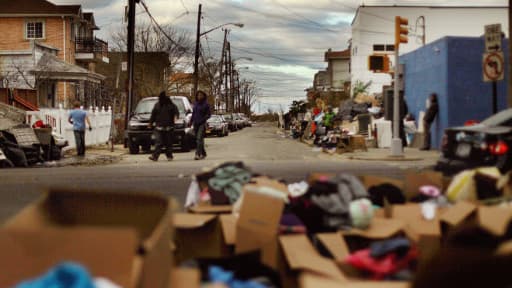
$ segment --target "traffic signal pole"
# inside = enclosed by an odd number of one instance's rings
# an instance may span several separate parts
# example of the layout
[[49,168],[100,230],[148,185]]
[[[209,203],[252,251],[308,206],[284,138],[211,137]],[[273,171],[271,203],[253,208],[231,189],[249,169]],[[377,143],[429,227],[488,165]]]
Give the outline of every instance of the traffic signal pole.
[[399,85],[399,47],[401,43],[407,43],[408,41],[407,34],[408,36],[408,30],[407,26],[401,26],[404,25],[408,25],[408,19],[397,16],[395,18],[395,52],[394,75],[394,86],[393,109],[393,137],[391,145],[391,156],[399,157],[403,156],[403,151],[402,140],[400,137],[400,121],[404,121],[400,118],[400,108]]

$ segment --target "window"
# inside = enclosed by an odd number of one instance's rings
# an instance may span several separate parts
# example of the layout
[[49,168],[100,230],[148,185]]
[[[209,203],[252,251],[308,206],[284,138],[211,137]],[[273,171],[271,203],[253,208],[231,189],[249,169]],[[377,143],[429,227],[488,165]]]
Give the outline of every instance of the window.
[[385,45],[381,44],[376,44],[374,45],[373,46],[373,50],[376,51],[385,51]]
[[26,39],[40,39],[44,38],[44,22],[40,21],[29,21],[27,22],[26,23]]
[[382,52],[386,51],[390,52],[394,51],[394,45],[390,44],[392,45],[386,44],[388,45],[380,44],[374,44],[373,46],[373,50],[376,51]]

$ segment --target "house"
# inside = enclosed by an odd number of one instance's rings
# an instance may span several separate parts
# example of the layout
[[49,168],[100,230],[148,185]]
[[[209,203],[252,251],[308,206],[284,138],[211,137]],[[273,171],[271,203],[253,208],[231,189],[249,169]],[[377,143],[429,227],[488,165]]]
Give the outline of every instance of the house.
[[329,79],[330,79],[327,71],[323,70],[319,70],[314,76],[313,89],[315,91],[325,91],[330,89],[331,85]]
[[358,81],[365,83],[372,81],[369,91],[371,93],[382,93],[382,87],[391,84],[391,75],[381,73],[373,73],[368,70],[368,57],[373,54],[388,54],[392,63],[394,59],[394,43],[395,15],[408,19],[409,32],[408,43],[400,45],[400,54],[407,53],[446,36],[481,37],[484,33],[484,26],[488,24],[500,23],[504,32],[508,35],[508,7],[458,7],[436,6],[360,6],[357,10],[351,26],[352,33],[351,46],[351,81],[352,85]]
[[[492,84],[483,81],[482,58],[485,49],[483,39],[479,37],[444,37],[402,56],[400,61],[405,67],[404,81],[405,87],[405,95],[409,112],[413,114],[421,125],[421,112],[426,110],[426,99],[432,93],[437,93],[439,105],[439,114],[431,129],[433,146],[439,148],[442,140],[443,132],[447,127],[462,126],[467,120],[475,120],[480,121],[492,115]],[[503,111],[507,106],[507,81],[497,81],[497,101],[498,109]],[[503,48],[505,59],[508,59],[508,40],[503,40]],[[508,79],[509,68],[508,61],[505,61],[504,69],[505,79]]]
[[[157,96],[161,91],[165,91],[167,86],[168,71],[170,63],[169,60],[169,54],[166,52],[135,52],[134,57],[135,66],[134,67],[134,106],[142,98],[153,96]],[[128,76],[127,67],[127,52],[108,52],[109,63],[97,63],[96,70],[99,74],[107,75],[104,88],[109,91],[110,94],[118,96],[122,93],[127,91]],[[116,111],[119,111],[118,107],[123,107],[124,103],[117,102]],[[122,97],[121,102],[126,98]]]
[[350,50],[337,51],[333,51],[330,48],[325,54],[324,59],[328,64],[326,72],[327,72],[328,82],[330,87],[332,91],[343,91],[346,83],[350,82]]
[[[101,106],[101,83],[106,77],[95,72],[95,66],[101,62],[107,62],[108,43],[94,37],[94,31],[98,30],[93,13],[84,13],[80,5],[57,5],[45,0],[17,0],[15,1],[0,1],[0,59],[0,94],[5,93],[9,94],[8,101],[32,110],[41,107],[53,108],[61,104],[65,107],[69,107],[74,100],[80,100],[86,106]],[[19,95],[26,95],[24,99]]]

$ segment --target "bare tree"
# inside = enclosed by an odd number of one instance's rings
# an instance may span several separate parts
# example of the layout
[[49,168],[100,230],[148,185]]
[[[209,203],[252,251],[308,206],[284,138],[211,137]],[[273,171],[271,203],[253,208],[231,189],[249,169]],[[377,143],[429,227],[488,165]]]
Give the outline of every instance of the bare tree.
[[[141,22],[136,25],[135,32],[135,52],[165,52],[169,53],[170,67],[171,74],[179,69],[177,68],[190,67],[193,60],[192,53],[193,41],[188,31],[178,29],[170,25],[163,25],[161,30],[150,22]],[[127,30],[124,26],[111,34],[112,42],[111,47],[113,51],[127,51]]]

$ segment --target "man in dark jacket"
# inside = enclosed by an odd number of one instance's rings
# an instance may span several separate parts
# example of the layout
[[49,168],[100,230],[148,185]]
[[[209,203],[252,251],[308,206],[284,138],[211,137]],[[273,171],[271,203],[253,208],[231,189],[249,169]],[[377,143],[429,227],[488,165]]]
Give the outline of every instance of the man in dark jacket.
[[204,142],[204,138],[206,130],[206,121],[211,117],[210,107],[207,101],[207,97],[206,93],[202,91],[198,91],[196,94],[196,100],[193,111],[192,118],[192,122],[194,130],[196,135],[196,139],[197,143],[196,150],[195,160],[201,160],[205,158],[206,154]]
[[166,94],[163,90],[159,96],[159,98],[152,111],[148,126],[151,128],[155,123],[154,133],[155,137],[155,149],[154,154],[148,158],[153,161],[158,161],[159,156],[164,148],[168,160],[171,161],[173,158],[173,152],[172,148],[173,144],[173,133],[175,120],[177,119],[179,113],[176,106]]
[[425,138],[424,136],[424,144],[421,150],[430,150],[431,146],[431,137],[430,128],[438,113],[439,109],[437,98],[437,94],[433,92],[430,96],[429,101],[430,99],[430,104],[426,112],[423,121]]

